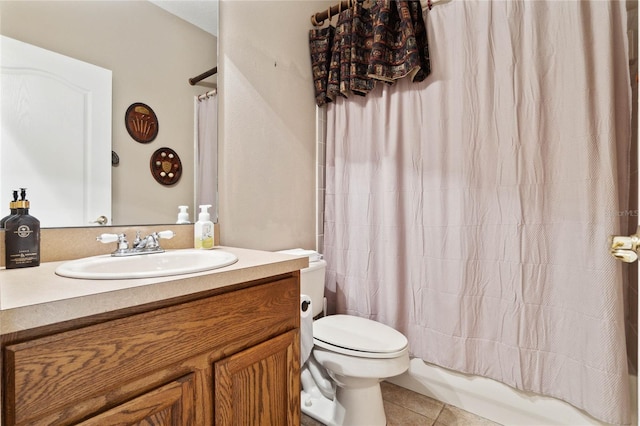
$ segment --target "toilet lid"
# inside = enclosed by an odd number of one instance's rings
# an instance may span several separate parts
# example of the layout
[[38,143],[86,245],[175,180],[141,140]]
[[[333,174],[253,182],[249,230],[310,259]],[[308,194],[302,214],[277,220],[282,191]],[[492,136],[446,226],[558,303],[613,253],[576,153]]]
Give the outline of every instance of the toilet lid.
[[408,344],[406,337],[396,330],[384,324],[364,318],[348,315],[331,315],[313,321],[313,338],[319,346],[329,349],[326,345],[359,352],[377,354],[392,354],[404,350]]

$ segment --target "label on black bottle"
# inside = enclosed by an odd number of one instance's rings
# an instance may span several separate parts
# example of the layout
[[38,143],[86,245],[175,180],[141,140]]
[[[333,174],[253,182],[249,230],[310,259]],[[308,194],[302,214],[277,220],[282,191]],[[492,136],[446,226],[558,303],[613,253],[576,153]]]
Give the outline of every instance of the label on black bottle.
[[22,225],[18,227],[18,228],[15,232],[19,237],[24,238],[28,238],[33,232],[29,227],[28,225]]

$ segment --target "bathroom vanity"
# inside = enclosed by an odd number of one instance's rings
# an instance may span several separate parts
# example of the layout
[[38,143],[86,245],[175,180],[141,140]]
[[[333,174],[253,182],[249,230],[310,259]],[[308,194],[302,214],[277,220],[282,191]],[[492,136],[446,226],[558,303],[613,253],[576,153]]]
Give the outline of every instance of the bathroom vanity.
[[299,344],[300,270],[308,265],[308,259],[281,254],[241,249],[223,248],[239,257],[238,263],[213,271],[162,278],[126,280],[83,280],[56,276],[53,271],[61,262],[44,263],[40,267],[0,272],[0,343],[2,347],[2,425],[65,424],[99,425],[114,424],[196,425],[216,424],[295,425],[300,423]]

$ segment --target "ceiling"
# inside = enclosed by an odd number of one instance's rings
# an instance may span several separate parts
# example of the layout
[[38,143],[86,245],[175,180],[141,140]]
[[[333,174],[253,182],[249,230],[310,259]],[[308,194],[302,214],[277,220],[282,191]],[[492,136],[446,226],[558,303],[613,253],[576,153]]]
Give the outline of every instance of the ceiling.
[[156,5],[177,16],[187,21],[209,33],[217,37],[218,33],[218,0],[148,0]]

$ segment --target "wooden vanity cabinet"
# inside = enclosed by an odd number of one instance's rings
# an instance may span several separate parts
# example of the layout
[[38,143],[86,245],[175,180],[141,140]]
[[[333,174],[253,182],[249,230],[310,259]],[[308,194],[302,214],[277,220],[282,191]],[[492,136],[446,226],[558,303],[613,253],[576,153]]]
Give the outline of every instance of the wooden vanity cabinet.
[[91,417],[87,420],[78,423],[83,426],[130,425],[186,425],[195,424],[194,383],[194,374],[189,375],[173,381],[155,390],[145,393],[138,397],[105,412]]
[[67,324],[54,332],[47,328],[47,334],[23,336],[3,336],[2,362],[3,424],[8,425],[117,425],[296,425],[300,423],[299,344],[299,272],[246,284],[234,290],[159,307],[131,314],[114,313],[113,318],[77,328]]

